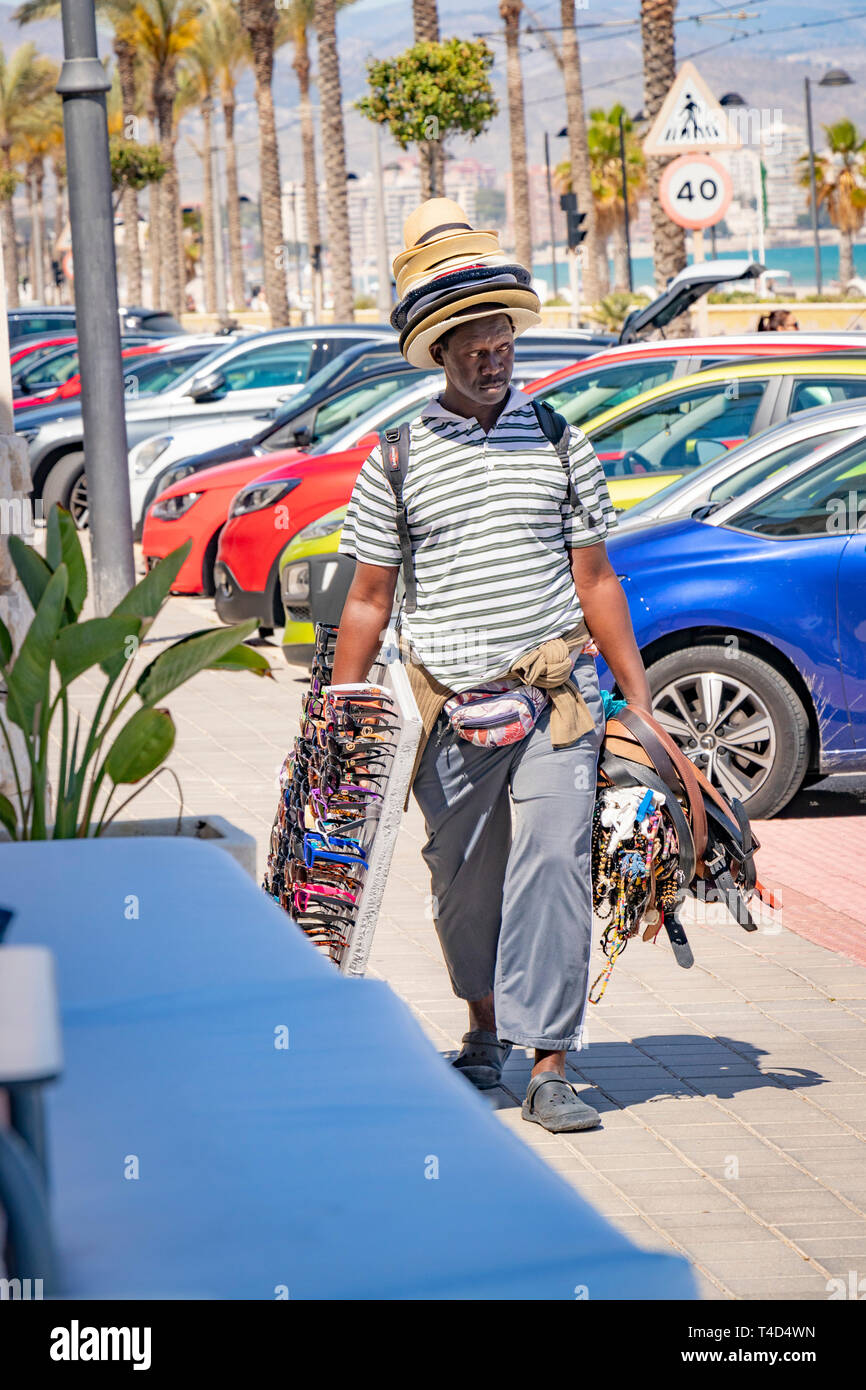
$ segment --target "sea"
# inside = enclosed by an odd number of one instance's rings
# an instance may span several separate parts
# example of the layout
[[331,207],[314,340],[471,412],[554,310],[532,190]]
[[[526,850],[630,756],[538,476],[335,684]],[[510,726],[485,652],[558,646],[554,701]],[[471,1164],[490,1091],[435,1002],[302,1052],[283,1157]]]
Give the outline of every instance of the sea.
[[[792,281],[780,281],[778,288],[782,294],[790,282],[797,291],[815,291],[816,284],[814,250],[812,246],[766,247],[764,262],[768,270],[788,271]],[[821,246],[821,262],[823,287],[826,292],[838,276],[839,266],[838,245]],[[636,290],[653,287],[653,260],[648,257],[632,257],[632,278]],[[856,275],[866,280],[866,244],[854,246],[854,269]],[[548,263],[533,263],[534,278],[546,281],[552,293],[552,265]],[[557,282],[560,290],[569,284],[564,252],[561,259],[557,254]],[[746,250],[719,250],[717,259],[743,259],[748,255]],[[711,255],[709,238],[705,236],[705,253],[708,260]]]

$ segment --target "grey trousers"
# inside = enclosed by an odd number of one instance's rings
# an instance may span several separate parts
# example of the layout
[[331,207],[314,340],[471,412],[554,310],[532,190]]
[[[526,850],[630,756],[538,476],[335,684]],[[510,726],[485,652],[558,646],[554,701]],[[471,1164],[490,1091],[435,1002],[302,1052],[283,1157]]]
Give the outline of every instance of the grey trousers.
[[594,719],[595,727],[568,747],[552,748],[549,731],[549,703],[531,732],[519,743],[488,749],[459,738],[442,714],[425,748],[412,788],[425,820],[428,838],[422,852],[431,873],[434,921],[456,996],[475,1001],[493,992],[499,1038],[523,1046],[555,1051],[579,1049],[586,1002],[592,926],[591,831],[598,754],[605,726],[594,658],[579,657],[572,674]]

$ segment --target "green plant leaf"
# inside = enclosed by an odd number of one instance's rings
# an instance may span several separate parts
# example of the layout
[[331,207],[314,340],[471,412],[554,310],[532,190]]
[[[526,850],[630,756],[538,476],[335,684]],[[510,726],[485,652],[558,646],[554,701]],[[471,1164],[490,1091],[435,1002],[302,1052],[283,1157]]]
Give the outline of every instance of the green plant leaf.
[[95,665],[114,661],[120,652],[122,665],[126,657],[124,646],[128,637],[138,637],[141,619],[133,615],[115,617],[96,618],[61,628],[54,645],[53,657],[63,684],[67,686],[82,673]]
[[49,511],[46,528],[46,559],[49,566],[54,571],[61,562],[66,565],[69,577],[68,584],[68,603],[75,617],[80,614],[87,594],[87,577],[86,564],[75,522],[68,511],[55,504]]
[[[158,563],[131,589],[125,594],[109,616],[114,617],[129,615],[138,616],[142,621],[138,636],[143,638],[164,604],[173,583],[192,546],[190,539]],[[102,668],[111,680],[121,672],[126,657],[122,654],[102,663]]]
[[221,660],[241,641],[251,634],[258,626],[258,619],[250,619],[246,623],[223,629],[211,629],[196,633],[175,643],[152,661],[137,680],[136,689],[145,705],[151,706],[199,672],[213,666]]
[[7,708],[9,717],[29,736],[33,734],[36,711],[50,696],[49,679],[54,645],[61,622],[67,594],[67,573],[65,565],[61,564],[50,580],[24,639],[8,678]]
[[269,662],[264,654],[251,647],[241,644],[231,649],[225,656],[216,661],[210,663],[208,669],[247,671],[257,675],[273,678],[273,671]]
[[121,729],[108,752],[105,765],[109,778],[116,784],[135,783],[152,773],[166,758],[174,743],[176,730],[171,715],[166,709],[143,708],[137,711]]
[[11,659],[13,647],[11,635],[4,622],[0,618],[0,660],[4,665],[8,664]]
[[19,535],[11,535],[8,542],[10,555],[15,566],[16,571],[34,610],[38,608],[39,604],[51,578],[52,570],[34,548],[26,544]]
[[10,800],[0,792],[0,822],[8,831],[11,839],[15,840],[17,837],[17,816],[14,808]]

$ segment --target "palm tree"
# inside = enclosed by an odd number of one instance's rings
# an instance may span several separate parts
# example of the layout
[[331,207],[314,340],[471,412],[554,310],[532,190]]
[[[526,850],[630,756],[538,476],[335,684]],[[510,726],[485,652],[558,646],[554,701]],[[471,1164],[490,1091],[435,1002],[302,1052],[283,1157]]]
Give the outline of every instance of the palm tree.
[[500,0],[499,11],[505,26],[507,81],[509,116],[513,219],[514,225],[515,255],[518,262],[530,269],[532,262],[531,226],[526,144],[525,114],[519,42],[522,0]]
[[63,147],[63,133],[61,101],[57,93],[52,92],[33,104],[25,115],[21,127],[18,141],[13,149],[13,158],[24,166],[26,191],[31,228],[30,245],[30,282],[37,302],[45,302],[46,270],[46,253],[44,197],[45,160]]
[[289,313],[283,240],[280,170],[272,87],[278,12],[272,0],[239,0],[240,18],[250,44],[258,114],[263,281],[272,327],[289,323]]
[[[633,124],[619,103],[607,111],[598,108],[591,111],[588,133],[588,145],[593,176],[594,198],[597,214],[608,226],[613,245],[614,277],[614,290],[621,293],[628,290],[628,253],[625,234],[625,221],[622,191],[622,169],[620,145],[620,119],[622,115],[625,140],[627,193],[630,213],[635,213],[637,199],[645,189],[645,159],[641,146],[634,133]],[[607,257],[605,251],[605,273],[607,269]]]
[[[839,231],[839,282],[843,295],[854,276],[853,251],[853,235],[861,229],[866,218],[866,142],[849,119],[823,127],[827,142],[827,153],[814,156],[817,203],[826,207],[831,222]],[[809,188],[810,182],[808,155],[799,160],[801,171],[800,183]]]
[[573,172],[573,189],[577,195],[579,210],[585,214],[585,259],[583,269],[583,293],[585,302],[595,304],[602,295],[598,272],[600,255],[604,255],[605,275],[607,262],[603,246],[599,247],[599,234],[596,209],[592,189],[592,178],[584,106],[580,57],[574,0],[561,0],[562,56],[561,62],[565,91],[570,165]]
[[[136,8],[139,0],[96,0],[97,10],[110,21],[114,30],[113,46],[122,104],[124,138],[133,138],[141,108],[139,93],[140,62],[138,54]],[[138,195],[134,187],[124,189],[121,206],[124,229],[123,250],[123,264],[127,304],[139,304],[142,298],[142,267],[138,233],[139,214]],[[15,12],[14,17],[19,24],[56,17],[60,14],[60,0],[26,0]],[[59,226],[54,235],[59,235]]]
[[202,259],[205,313],[215,314],[217,310],[214,209],[213,164],[213,134],[214,90],[217,78],[216,38],[212,13],[207,9],[202,16],[199,36],[186,55],[185,66],[180,78],[189,85],[188,101],[190,106],[200,111],[203,130],[201,147],[195,146],[202,160],[203,187],[202,210]]
[[[644,116],[650,121],[656,116],[675,78],[674,14],[677,0],[641,0],[641,20],[644,78]],[[667,161],[660,158],[650,158],[647,164],[647,177],[650,193],[655,279],[657,287],[664,288],[669,278],[683,269],[686,264],[685,232],[668,218],[659,201],[658,186]]]
[[354,304],[347,188],[346,183],[345,137],[342,107],[342,99],[336,36],[336,0],[315,0],[315,21],[318,45],[320,102],[320,120],[323,144],[330,266],[335,322],[354,320]]
[[52,93],[58,79],[59,68],[52,60],[37,53],[35,45],[31,41],[18,47],[8,58],[0,45],[0,174],[2,178],[0,189],[0,224],[2,231],[4,262],[7,290],[7,302],[11,308],[20,304],[19,294],[15,222],[12,202],[16,180],[13,168],[13,146],[22,136],[33,107]]
[[224,122],[226,162],[226,183],[229,265],[229,295],[232,310],[243,309],[245,305],[240,206],[235,137],[236,86],[239,75],[250,62],[249,46],[234,0],[210,0],[209,21],[212,28],[217,79]]
[[156,119],[162,156],[167,168],[157,200],[159,211],[159,230],[165,307],[177,316],[185,311],[185,276],[182,259],[179,183],[175,153],[176,135],[175,107],[178,85],[178,67],[181,60],[199,39],[201,0],[139,0],[134,12],[137,28],[137,44],[148,73],[152,104]]
[[[419,146],[419,167],[422,199],[444,195],[444,151],[440,141],[432,141]],[[439,43],[440,35],[437,0],[413,0],[414,43]]]

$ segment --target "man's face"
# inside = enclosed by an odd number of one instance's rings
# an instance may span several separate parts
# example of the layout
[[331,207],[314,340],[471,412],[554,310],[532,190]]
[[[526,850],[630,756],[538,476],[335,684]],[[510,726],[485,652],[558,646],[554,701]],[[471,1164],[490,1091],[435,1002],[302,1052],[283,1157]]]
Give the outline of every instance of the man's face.
[[496,405],[507,396],[514,365],[514,333],[506,313],[469,322],[451,331],[444,346],[437,341],[430,348],[431,355],[444,369],[449,384],[472,403],[485,406]]

